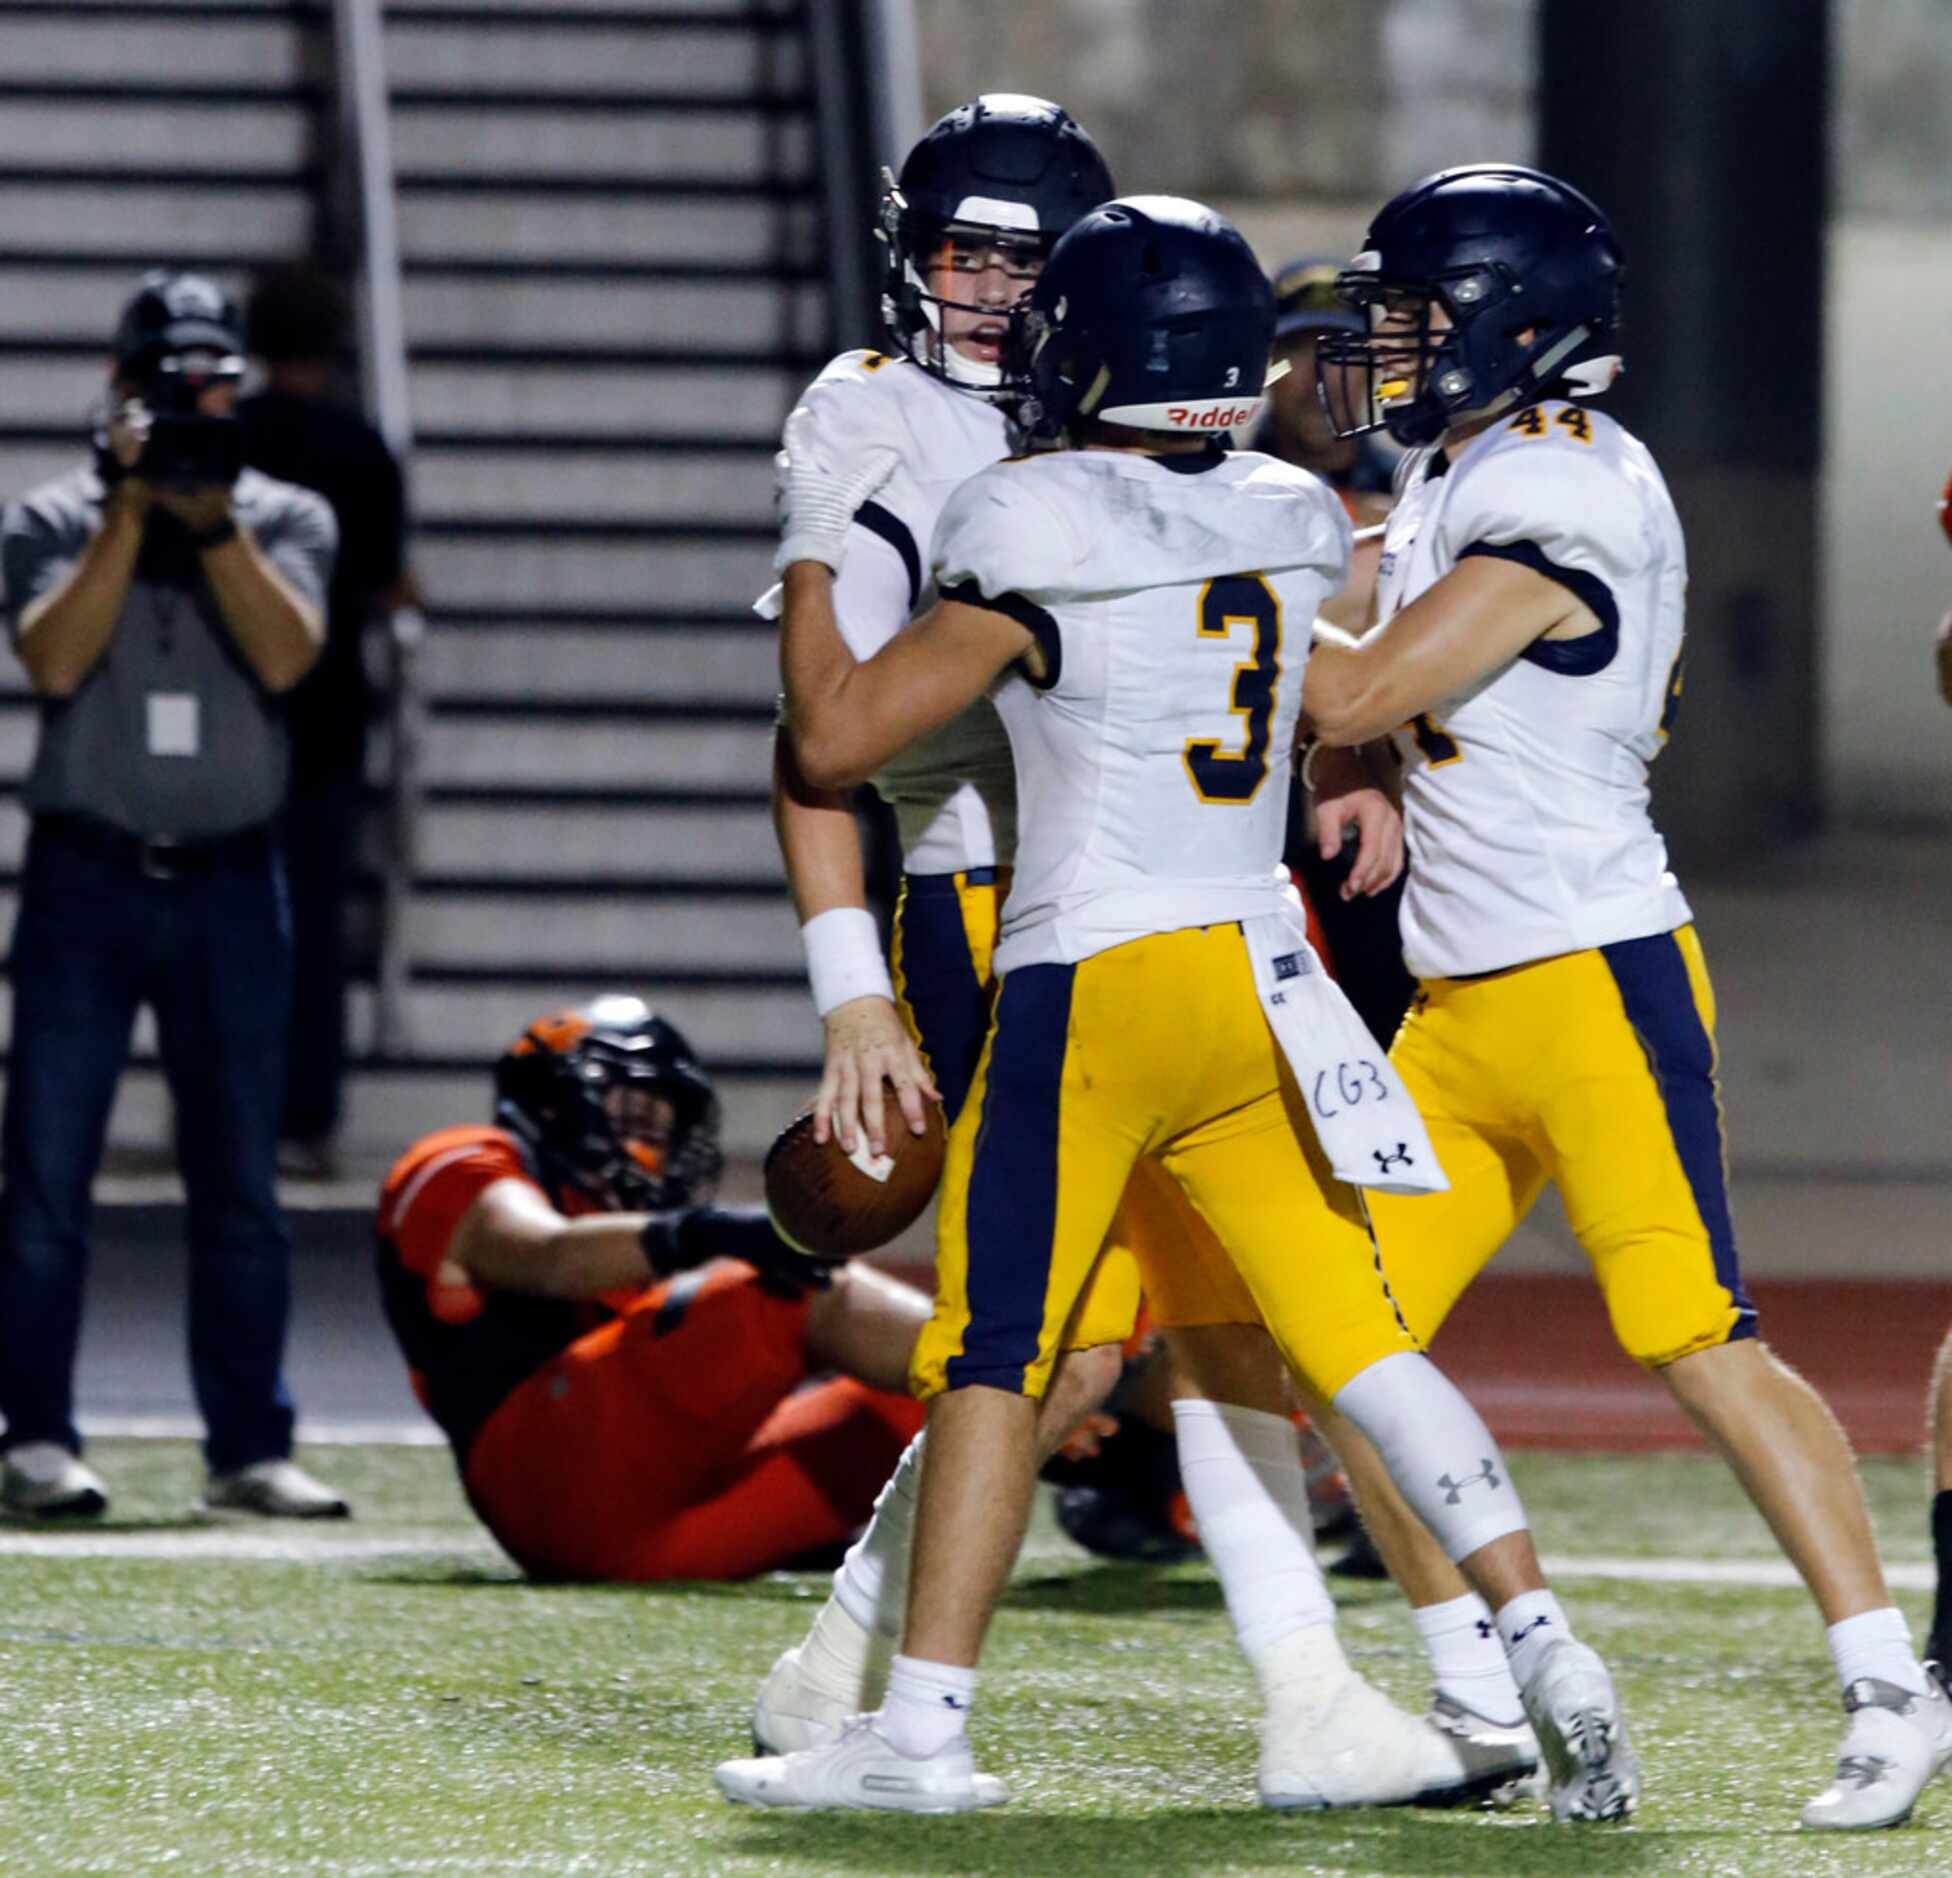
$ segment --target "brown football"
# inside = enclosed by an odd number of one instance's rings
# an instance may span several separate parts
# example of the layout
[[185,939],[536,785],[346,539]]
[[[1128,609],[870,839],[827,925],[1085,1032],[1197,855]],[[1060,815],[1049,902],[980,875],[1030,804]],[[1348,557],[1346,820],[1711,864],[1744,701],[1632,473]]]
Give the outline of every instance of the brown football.
[[888,1155],[872,1157],[863,1132],[851,1157],[833,1134],[824,1145],[815,1140],[811,1112],[796,1117],[773,1142],[763,1163],[767,1210],[778,1232],[801,1251],[817,1259],[840,1260],[882,1247],[919,1218],[939,1185],[944,1160],[945,1132],[940,1105],[926,1102],[928,1132],[916,1137],[899,1114],[891,1086],[886,1092],[889,1109]]

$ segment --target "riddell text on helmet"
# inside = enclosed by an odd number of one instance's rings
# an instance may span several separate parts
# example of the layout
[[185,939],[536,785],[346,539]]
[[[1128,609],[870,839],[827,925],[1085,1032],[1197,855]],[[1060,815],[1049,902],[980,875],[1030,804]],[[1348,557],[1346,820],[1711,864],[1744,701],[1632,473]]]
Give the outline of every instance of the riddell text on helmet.
[[1167,422],[1175,428],[1198,429],[1233,429],[1251,422],[1257,413],[1259,400],[1248,404],[1197,409],[1187,406],[1169,406],[1167,413]]

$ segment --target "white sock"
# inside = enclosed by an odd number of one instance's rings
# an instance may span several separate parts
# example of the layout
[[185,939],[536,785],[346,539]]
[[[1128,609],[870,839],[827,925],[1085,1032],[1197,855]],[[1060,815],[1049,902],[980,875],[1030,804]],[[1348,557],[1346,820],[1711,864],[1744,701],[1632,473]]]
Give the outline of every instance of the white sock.
[[1172,1406],[1183,1483],[1204,1549],[1218,1576],[1241,1649],[1266,1686],[1264,1670],[1271,1648],[1292,1632],[1334,1622],[1334,1607],[1313,1549],[1312,1520],[1296,1430],[1287,1417],[1206,1400],[1175,1400]]
[[1370,1438],[1400,1491],[1454,1563],[1493,1540],[1527,1527],[1524,1512],[1499,1448],[1469,1402],[1426,1356],[1405,1351],[1374,1361],[1338,1391],[1333,1403]]
[[1521,1593],[1498,1610],[1495,1620],[1513,1679],[1521,1688],[1530,1678],[1545,1650],[1554,1643],[1571,1637],[1571,1629],[1558,1599],[1548,1588]]
[[1485,1601],[1474,1592],[1446,1602],[1416,1609],[1412,1613],[1431,1667],[1435,1689],[1493,1723],[1511,1726],[1523,1718],[1522,1705],[1496,1624]]
[[1827,1627],[1827,1638],[1840,1682],[1845,1689],[1860,1678],[1873,1677],[1921,1695],[1926,1691],[1925,1674],[1913,1648],[1906,1620],[1898,1608],[1889,1607],[1860,1614]]
[[917,1433],[879,1495],[869,1523],[834,1575],[833,1588],[800,1647],[800,1673],[814,1689],[856,1712],[874,1708],[902,1628],[923,1435]]
[[881,1732],[898,1751],[913,1758],[930,1758],[964,1738],[977,1682],[977,1670],[899,1655],[893,1659],[887,1691],[879,1711]]
[[860,1629],[898,1640],[903,1623],[912,1536],[926,1431],[912,1439],[877,1498],[869,1525],[848,1552],[834,1578],[833,1596]]

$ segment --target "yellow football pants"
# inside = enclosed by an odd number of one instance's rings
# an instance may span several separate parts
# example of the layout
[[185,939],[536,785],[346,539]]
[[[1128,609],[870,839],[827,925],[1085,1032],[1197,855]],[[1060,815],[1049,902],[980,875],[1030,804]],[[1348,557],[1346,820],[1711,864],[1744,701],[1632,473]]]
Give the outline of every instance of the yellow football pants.
[[[910,876],[904,881],[896,909],[892,963],[898,1006],[942,1093],[947,1119],[953,1124],[965,1104],[991,1020],[997,989],[991,966],[1011,870],[991,868],[950,875]],[[1085,1283],[1061,1345],[1079,1350],[1130,1338],[1142,1305],[1141,1258],[1159,1273],[1167,1250],[1185,1245],[1164,1285],[1148,1297],[1154,1320],[1169,1327],[1255,1321],[1253,1301],[1206,1225],[1171,1181],[1144,1167],[1137,1171],[1109,1233],[1108,1245]]]
[[1295,1371],[1325,1396],[1380,1357],[1418,1348],[1391,1302],[1356,1192],[1330,1177],[1291,1075],[1265,1020],[1238,925],[1151,935],[1072,965],[1029,965],[1007,975],[967,1102],[951,1132],[938,1221],[937,1302],[911,1362],[911,1385],[920,1396],[973,1383],[1040,1395],[1134,1171],[1149,1156],[1148,1191],[1163,1173],[1211,1228],[1211,1236],[1137,1247],[1146,1286],[1167,1314],[1181,1292],[1203,1299],[1225,1279],[1207,1267],[1221,1246]]
[[1473,979],[1426,981],[1391,1050],[1451,1182],[1447,1193],[1413,1197],[1371,1194],[1370,1211],[1393,1292],[1413,1332],[1430,1339],[1464,1289],[1514,1230],[1548,1178],[1556,1183],[1603,1292],[1617,1339],[1631,1356],[1651,1367],[1755,1331],[1755,1311],[1743,1291],[1729,1211],[1714,1040],[1714,997],[1694,929],[1573,953]]

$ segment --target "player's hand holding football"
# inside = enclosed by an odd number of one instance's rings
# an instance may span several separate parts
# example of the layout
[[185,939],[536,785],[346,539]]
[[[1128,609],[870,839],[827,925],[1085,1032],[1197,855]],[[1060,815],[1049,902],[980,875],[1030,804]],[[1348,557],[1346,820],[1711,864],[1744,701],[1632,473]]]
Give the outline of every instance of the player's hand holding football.
[[1351,830],[1358,836],[1357,852],[1341,891],[1343,900],[1380,893],[1393,884],[1403,870],[1405,850],[1401,813],[1385,790],[1373,779],[1358,750],[1316,747],[1307,762],[1321,856],[1331,861],[1339,854]]
[[926,1132],[925,1102],[941,1097],[893,1002],[873,994],[837,1005],[824,1019],[826,1045],[824,1069],[814,1108],[815,1139],[823,1143],[836,1131],[844,1148],[852,1152],[864,1131],[875,1154],[886,1152],[888,1118],[883,1081],[893,1083],[900,1111],[913,1135]]

